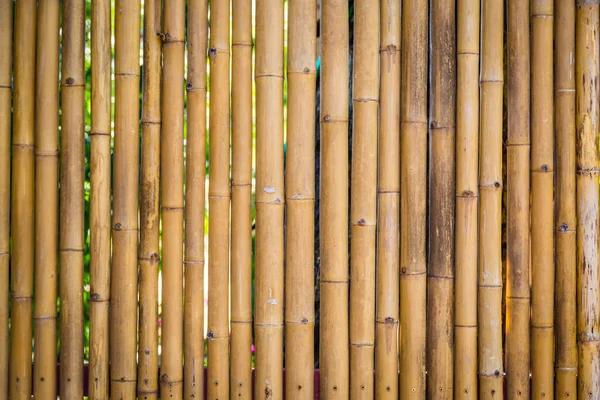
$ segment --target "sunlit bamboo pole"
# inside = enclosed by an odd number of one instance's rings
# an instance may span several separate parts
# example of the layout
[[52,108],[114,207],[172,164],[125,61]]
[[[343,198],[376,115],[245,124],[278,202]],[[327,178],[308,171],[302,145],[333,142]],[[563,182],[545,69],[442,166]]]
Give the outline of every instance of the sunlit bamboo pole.
[[40,0],[38,4],[37,23],[36,104],[35,134],[36,150],[35,163],[36,177],[35,194],[36,198],[35,207],[35,260],[34,367],[34,399],[56,400],[57,394],[56,386],[57,336],[57,308],[58,216],[58,91],[60,2],[56,0]]
[[598,333],[600,329],[599,264],[598,246],[599,234],[599,192],[598,173],[599,169],[598,136],[599,101],[597,81],[599,77],[598,55],[600,51],[598,35],[600,26],[599,15],[599,0],[577,0],[576,29],[576,73],[575,77],[576,87],[576,112],[577,140],[576,144],[577,204],[577,333],[579,352],[578,387],[578,395],[580,399],[589,398],[597,398],[600,393],[600,376],[597,372],[600,367],[600,337]]
[[401,195],[400,218],[400,308],[400,398],[425,399],[426,329],[426,287],[427,283],[426,246],[427,178],[427,67],[428,41],[428,2],[424,0],[405,0],[403,4],[402,37],[401,136]]
[[85,28],[85,2],[81,0],[64,0],[62,12],[62,46],[61,101],[62,113],[60,177],[60,342],[60,364],[61,368],[60,381],[60,399],[74,400],[83,398],[83,361],[84,317],[83,290],[84,266],[84,163],[85,156],[84,131],[85,72],[84,67]]
[[556,389],[555,398],[560,399],[573,399],[577,392],[577,354],[576,283],[577,279],[576,242],[576,193],[575,146],[576,142],[575,115],[575,64],[574,60],[575,44],[575,1],[556,1],[555,20],[555,52],[554,56],[555,76],[555,86],[556,166],[555,208],[556,216],[555,260],[556,264],[556,342],[555,369]]

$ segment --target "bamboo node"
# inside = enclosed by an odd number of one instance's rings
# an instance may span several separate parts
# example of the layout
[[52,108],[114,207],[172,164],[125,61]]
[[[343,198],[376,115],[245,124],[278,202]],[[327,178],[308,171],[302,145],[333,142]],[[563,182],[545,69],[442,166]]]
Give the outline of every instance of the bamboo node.
[[364,98],[360,97],[362,98],[354,98],[353,101],[360,103],[367,103],[371,102],[378,103],[379,101],[379,99],[375,98]]

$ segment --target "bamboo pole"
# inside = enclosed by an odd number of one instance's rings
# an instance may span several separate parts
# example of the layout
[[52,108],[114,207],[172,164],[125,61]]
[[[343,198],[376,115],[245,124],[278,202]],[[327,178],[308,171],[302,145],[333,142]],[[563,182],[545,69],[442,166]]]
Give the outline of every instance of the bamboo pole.
[[185,295],[184,318],[184,398],[188,399],[203,398],[204,382],[204,274],[205,267],[204,250],[204,231],[206,167],[206,90],[208,26],[208,4],[206,0],[193,0],[188,2],[188,21],[194,21],[188,24],[188,71],[186,88],[187,92],[186,182],[185,233]]
[[407,0],[403,2],[402,45],[401,128],[401,195],[400,218],[400,374],[400,398],[425,399],[426,330],[426,287],[427,283],[426,246],[426,221],[427,143],[427,62],[428,40],[428,2],[424,0]]
[[504,381],[502,337],[502,198],[503,94],[504,85],[503,58],[504,0],[482,2],[481,24],[480,128],[479,179],[479,235],[478,322],[479,399],[504,398]]
[[232,168],[231,199],[231,353],[230,386],[233,398],[251,399],[252,395],[252,268],[252,59],[252,0],[234,0],[232,6],[233,27],[232,40],[232,81]]
[[321,22],[322,41],[321,86],[321,184],[320,219],[325,222],[320,228],[321,240],[320,248],[321,252],[320,291],[321,295],[320,328],[320,393],[326,398],[347,398],[349,394],[348,291],[348,160],[348,87],[349,75],[348,62],[349,46],[348,23],[348,2],[344,0],[323,0]]
[[554,109],[553,92],[553,0],[536,0],[531,2],[531,139],[532,143],[531,154],[531,194],[532,198],[531,215],[532,276],[531,349],[532,397],[538,399],[554,397],[554,276],[554,214],[553,210],[554,182],[554,128],[553,113]]
[[154,400],[158,398],[158,274],[160,258],[159,251],[159,229],[160,219],[159,208],[160,186],[160,144],[161,122],[160,100],[161,66],[161,32],[162,0],[151,0],[144,3],[144,34],[143,49],[144,53],[143,70],[142,125],[142,148],[140,196],[140,237],[138,261],[139,267],[139,330],[137,383],[137,395],[140,400]]
[[84,119],[85,83],[84,60],[85,34],[85,2],[80,0],[67,0],[63,3],[62,22],[62,47],[61,100],[62,112],[60,182],[60,339],[61,346],[60,357],[61,372],[60,377],[60,397],[68,400],[81,399],[83,395],[83,356],[84,312],[83,305],[84,243]]
[[454,262],[455,162],[456,62],[456,0],[444,0],[431,2],[430,19],[431,40],[430,55],[429,131],[431,149],[429,169],[429,222],[428,231],[429,239],[428,258],[429,262],[427,281],[428,288],[427,303],[427,398],[451,398],[453,393],[453,373],[454,361],[453,357],[454,327]]
[[316,34],[317,0],[291,0],[288,4],[288,62],[287,66],[288,90],[286,185],[286,274],[285,278],[286,370],[286,399],[313,399],[314,387],[314,329],[315,323],[314,300],[314,218],[315,196],[315,124],[305,122],[315,120],[316,86]]
[[379,95],[379,61],[378,56],[380,40],[379,25],[379,1],[359,0],[354,3],[354,30],[353,87],[353,130],[351,192],[351,216],[350,313],[350,394],[352,399],[372,399],[374,394],[374,382],[375,302],[375,271],[377,204],[377,140]]
[[375,394],[378,399],[398,399],[398,338],[399,316],[399,222],[400,187],[400,60],[401,0],[380,0],[380,7],[380,85],[378,169],[377,264],[377,277],[375,361]]
[[35,266],[34,361],[34,399],[56,400],[57,395],[56,384],[57,336],[56,328],[57,306],[58,218],[58,93],[60,2],[56,0],[40,0],[38,4],[37,23],[37,56],[36,73],[35,166],[37,181],[35,187],[35,233]]
[[600,366],[600,340],[598,333],[600,328],[599,265],[598,253],[599,197],[598,173],[599,169],[598,138],[598,90],[597,81],[599,73],[597,56],[600,50],[598,36],[599,26],[599,1],[577,0],[575,73],[576,91],[577,160],[577,262],[578,266],[577,295],[577,331],[579,354],[578,385],[578,395],[580,399],[589,398],[598,398],[600,391],[600,375],[596,372]]
[[575,1],[561,1],[556,3],[555,18],[555,52],[554,56],[555,68],[555,85],[556,167],[556,199],[555,203],[556,229],[556,246],[555,250],[556,274],[556,351],[555,359],[556,399],[573,399],[577,392],[577,347],[576,336],[577,328],[576,311],[576,223],[575,116],[575,66],[573,56],[575,49]]
[[255,333],[256,359],[255,398],[283,398],[283,361],[284,241],[284,199],[283,138],[283,97],[284,3],[276,0],[261,0],[256,2],[256,61],[255,68],[256,100],[256,158],[257,162],[256,183],[256,268],[255,291]]
[[456,122],[456,184],[455,247],[455,301],[454,344],[455,354],[459,357],[454,365],[454,397],[458,399],[471,398],[477,394],[477,336],[478,220],[479,192],[478,188],[479,166],[479,73],[480,51],[480,0],[458,0],[457,5],[457,53]]

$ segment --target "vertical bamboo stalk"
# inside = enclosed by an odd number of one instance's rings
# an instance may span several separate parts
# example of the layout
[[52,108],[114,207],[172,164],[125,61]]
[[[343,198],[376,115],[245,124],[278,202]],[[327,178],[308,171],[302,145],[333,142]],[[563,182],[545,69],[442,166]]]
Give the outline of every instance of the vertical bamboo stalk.
[[379,94],[379,61],[378,56],[380,39],[379,28],[379,1],[356,0],[354,11],[353,110],[353,131],[351,191],[351,211],[350,320],[350,393],[352,399],[372,399],[374,395],[374,383],[375,301],[375,276],[377,197],[377,141]]
[[[482,3],[481,10],[481,63],[480,86],[480,132],[479,175],[479,235],[478,322],[479,399],[503,398],[504,386],[502,327],[502,207],[503,99],[504,80],[503,66],[504,0],[490,0]],[[457,386],[466,396],[464,389]]]
[[85,80],[84,63],[85,31],[85,2],[81,0],[67,0],[63,2],[62,24],[62,47],[61,100],[62,112],[60,182],[60,339],[61,346],[60,355],[61,372],[60,377],[60,397],[69,400],[81,399],[83,395],[83,346],[84,324],[83,306],[84,240],[84,107]]
[[286,274],[285,278],[286,370],[286,399],[313,399],[314,387],[314,329],[315,323],[314,300],[314,218],[315,196],[315,125],[306,121],[315,121],[316,83],[316,34],[317,0],[291,0],[288,4],[288,62],[287,66],[288,88],[286,187]]
[[252,397],[252,265],[252,92],[252,0],[234,0],[232,6],[233,27],[232,48],[232,89],[232,136],[231,231],[231,359],[230,382],[232,397],[248,399]]
[[454,284],[454,267],[455,155],[456,53],[456,0],[433,1],[430,13],[430,29],[431,33],[430,56],[429,133],[430,137],[429,194],[429,227],[428,260],[427,335],[428,339],[427,356],[427,398],[453,398],[453,378],[454,306],[453,302]]
[[577,153],[577,269],[578,273],[577,290],[577,332],[579,352],[578,394],[579,398],[597,398],[600,393],[600,376],[597,372],[600,367],[600,340],[598,333],[600,328],[599,265],[598,253],[599,201],[599,186],[598,179],[599,163],[598,140],[599,96],[597,82],[599,73],[597,56],[600,51],[598,36],[600,26],[598,1],[577,0],[576,27],[576,113],[577,139],[576,145]]
[[380,11],[381,34],[380,41],[380,85],[378,171],[377,274],[376,325],[375,356],[375,394],[378,399],[398,399],[398,337],[399,315],[399,223],[400,188],[400,64],[401,0],[380,0]]
[[531,349],[532,397],[538,399],[554,397],[554,278],[554,214],[553,210],[554,182],[554,128],[553,113],[554,109],[553,92],[553,0],[536,0],[531,2],[531,109],[531,139],[532,143],[531,156],[531,194],[532,198],[531,219],[532,273]]
[[426,329],[426,303],[427,267],[426,263],[427,159],[427,100],[428,2],[424,0],[407,0],[403,2],[402,29],[401,122],[401,195],[400,218],[400,349],[400,398],[425,399]]
[[344,0],[323,0],[322,5],[321,30],[322,34],[321,93],[321,183],[320,219],[324,222],[321,227],[321,260],[320,283],[321,287],[320,378],[320,393],[326,398],[347,398],[349,394],[349,367],[348,274],[348,122],[348,86],[349,72],[348,63],[349,45],[348,22],[348,2]]
[[571,399],[577,394],[577,349],[576,334],[577,330],[576,309],[576,263],[576,213],[575,112],[575,65],[573,56],[575,51],[575,1],[556,1],[555,20],[555,82],[556,170],[556,200],[555,204],[556,222],[556,259],[556,344],[555,363],[556,399]]
[[458,399],[472,398],[477,395],[477,337],[478,221],[477,217],[479,202],[478,177],[479,167],[479,105],[480,17],[480,0],[458,0],[457,5],[457,48],[456,129],[456,189],[455,242],[455,301],[454,344],[455,354],[460,357],[454,365],[454,397]]
[[256,185],[256,268],[255,291],[255,335],[256,359],[255,398],[283,398],[283,363],[284,239],[284,199],[283,140],[283,97],[284,3],[277,0],[259,0],[256,4],[257,9],[256,24],[256,55],[255,74],[257,115],[256,138],[256,156],[257,162]]
[[56,327],[57,308],[58,214],[58,95],[60,2],[56,0],[40,0],[38,4],[37,23],[37,53],[36,78],[36,103],[35,138],[36,146],[35,165],[37,181],[35,187],[36,202],[35,207],[35,266],[34,361],[34,398],[39,399],[55,400],[57,396],[56,383],[57,337]]
[[208,4],[206,0],[193,0],[188,2],[188,26],[188,71],[186,88],[187,92],[186,183],[185,232],[185,261],[184,352],[184,398],[189,399],[203,398],[204,382],[204,271],[205,267],[204,248],[205,187],[206,179],[206,90],[208,27]]

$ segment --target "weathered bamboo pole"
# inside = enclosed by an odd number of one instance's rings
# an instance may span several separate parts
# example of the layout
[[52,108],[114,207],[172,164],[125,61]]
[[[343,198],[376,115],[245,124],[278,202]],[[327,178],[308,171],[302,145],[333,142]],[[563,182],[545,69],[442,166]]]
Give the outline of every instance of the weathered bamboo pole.
[[234,0],[232,6],[232,18],[233,28],[232,37],[232,80],[232,145],[231,226],[231,356],[230,383],[231,397],[248,399],[252,397],[252,229],[252,14],[252,0]]
[[322,53],[321,58],[321,181],[320,219],[324,222],[320,229],[321,240],[320,249],[321,253],[320,290],[321,295],[320,328],[320,393],[326,398],[349,398],[349,367],[348,274],[348,112],[348,82],[349,78],[348,57],[349,51],[348,2],[344,0],[323,0],[321,12]]
[[426,249],[427,177],[427,100],[428,4],[427,0],[405,0],[403,4],[402,29],[401,117],[401,195],[400,218],[400,374],[400,398],[425,399],[426,361],[426,292],[427,280]]
[[283,100],[284,3],[277,0],[259,0],[256,4],[256,61],[255,68],[256,100],[256,158],[257,162],[256,183],[256,268],[255,291],[255,333],[256,361],[255,398],[272,398],[277,399],[283,397],[283,345],[284,257],[284,199],[283,136]]
[[400,58],[401,0],[380,0],[380,7],[380,87],[378,163],[377,270],[376,284],[377,288],[376,308],[375,373],[375,394],[378,399],[398,399],[398,338],[399,316],[399,233],[400,179],[400,76],[401,62]]
[[556,338],[555,369],[556,389],[555,398],[560,399],[571,399],[577,394],[577,353],[576,284],[577,280],[576,241],[576,214],[575,109],[575,65],[573,57],[575,50],[575,1],[556,1],[555,20],[555,52],[554,56],[555,74],[555,87],[556,165],[555,213],[556,219],[555,257],[556,267]]
[[288,63],[287,67],[288,85],[287,141],[286,170],[286,266],[285,286],[286,362],[286,399],[312,399],[314,391],[314,327],[315,323],[314,300],[314,217],[315,195],[315,129],[314,124],[305,122],[315,120],[316,84],[316,32],[317,0],[291,0],[288,4],[289,9],[288,24]]
[[455,267],[455,303],[454,344],[455,354],[461,359],[454,364],[454,398],[459,399],[467,399],[477,395],[477,336],[478,220],[479,192],[478,187],[479,157],[479,72],[480,50],[480,0],[458,0],[457,5],[457,76],[456,99],[456,163]]
[[[504,386],[502,327],[502,196],[503,98],[504,81],[503,64],[504,0],[490,0],[482,3],[481,24],[480,129],[479,178],[479,235],[478,322],[479,399],[503,398]],[[456,387],[466,395],[464,388]]]
[[531,104],[531,195],[532,199],[531,214],[532,277],[531,348],[532,397],[538,399],[554,397],[554,290],[555,285],[554,256],[554,139],[553,62],[553,0],[533,0],[531,4]]
[[84,60],[85,34],[85,2],[81,0],[65,0],[63,4],[62,19],[62,48],[61,99],[62,113],[60,177],[60,339],[61,346],[60,353],[60,397],[69,400],[81,399],[83,395],[83,358],[84,312],[83,305],[84,245],[84,106],[85,81]]
[[599,75],[598,55],[600,51],[598,35],[600,26],[599,9],[599,0],[577,0],[576,29],[576,73],[575,77],[576,87],[576,112],[577,140],[576,144],[577,202],[577,332],[579,352],[578,385],[578,395],[580,399],[589,398],[597,398],[600,393],[600,376],[597,372],[600,367],[600,337],[598,333],[600,328],[599,265],[598,245],[600,216],[599,211],[599,190],[598,175],[600,159],[598,149],[598,141],[599,95],[597,82]]
[[188,53],[187,98],[186,177],[185,238],[185,257],[184,262],[185,272],[184,339],[184,398],[188,399],[203,398],[204,380],[204,274],[205,267],[204,246],[204,231],[206,171],[206,89],[208,28],[208,4],[206,0],[190,0],[188,4]]
[[351,192],[351,214],[350,317],[350,394],[352,399],[372,399],[374,395],[374,383],[375,303],[375,277],[377,198],[377,140],[379,97],[379,46],[380,42],[379,23],[379,1],[357,0],[354,4],[354,34],[353,83],[353,130]]
[[57,395],[56,381],[57,339],[57,308],[58,216],[58,95],[60,2],[56,0],[40,0],[38,4],[37,23],[37,56],[36,72],[35,167],[37,180],[35,187],[35,261],[34,366],[34,399],[56,400]]

